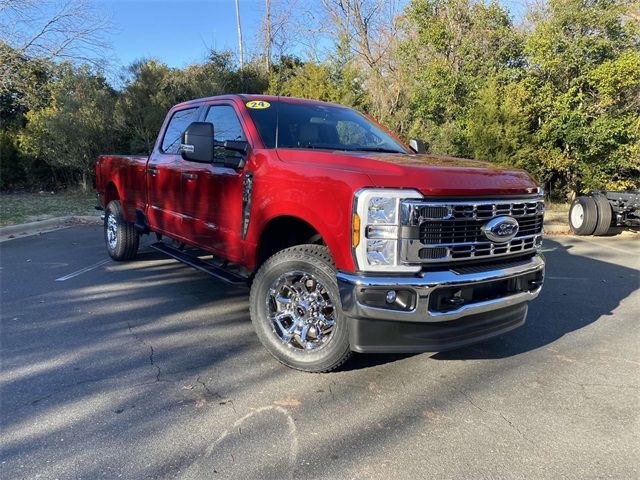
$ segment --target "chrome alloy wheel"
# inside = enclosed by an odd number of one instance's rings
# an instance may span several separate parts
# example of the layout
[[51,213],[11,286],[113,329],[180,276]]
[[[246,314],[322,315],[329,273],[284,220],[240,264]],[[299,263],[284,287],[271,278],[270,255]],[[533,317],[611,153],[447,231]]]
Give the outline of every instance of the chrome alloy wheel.
[[118,228],[116,219],[113,213],[108,213],[106,221],[106,231],[107,241],[108,245],[111,250],[115,250],[117,245],[117,232]]
[[571,218],[571,222],[574,228],[580,228],[584,221],[584,210],[581,204],[575,203],[572,208],[570,214]]
[[273,331],[282,343],[294,349],[305,351],[315,350],[324,346],[330,341],[336,327],[335,316],[336,312],[326,287],[311,274],[293,270],[282,275],[273,282],[267,294],[267,312]]

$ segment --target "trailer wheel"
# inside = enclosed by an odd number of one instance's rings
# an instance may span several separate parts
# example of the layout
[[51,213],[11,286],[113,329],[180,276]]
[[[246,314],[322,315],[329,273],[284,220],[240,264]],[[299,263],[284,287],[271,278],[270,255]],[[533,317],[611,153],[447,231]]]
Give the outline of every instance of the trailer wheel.
[[596,228],[598,220],[598,213],[595,201],[592,197],[586,196],[579,196],[572,202],[569,212],[569,222],[572,233],[581,236],[588,235],[592,235]]
[[593,234],[599,236],[606,235],[610,232],[612,220],[612,209],[610,204],[606,197],[602,195],[594,195],[593,198],[596,205],[597,213],[597,225]]
[[121,261],[133,259],[137,254],[139,243],[139,235],[135,228],[133,223],[126,221],[123,216],[121,203],[117,199],[109,203],[105,209],[104,230],[105,243],[109,254],[111,258],[117,261]]
[[333,370],[345,362],[351,354],[346,319],[342,312],[336,277],[336,270],[327,247],[307,244],[285,249],[270,257],[258,271],[253,282],[250,295],[250,316],[259,339],[268,352],[283,364],[293,368],[309,372],[325,372]]

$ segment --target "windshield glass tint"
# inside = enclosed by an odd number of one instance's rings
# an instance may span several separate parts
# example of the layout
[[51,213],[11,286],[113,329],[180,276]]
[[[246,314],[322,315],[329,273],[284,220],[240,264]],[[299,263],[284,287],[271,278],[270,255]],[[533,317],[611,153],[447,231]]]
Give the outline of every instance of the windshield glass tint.
[[386,132],[359,113],[349,108],[329,105],[299,104],[283,102],[272,102],[268,108],[255,109],[247,108],[267,148],[302,148],[340,150],[395,152],[407,153],[403,147]]

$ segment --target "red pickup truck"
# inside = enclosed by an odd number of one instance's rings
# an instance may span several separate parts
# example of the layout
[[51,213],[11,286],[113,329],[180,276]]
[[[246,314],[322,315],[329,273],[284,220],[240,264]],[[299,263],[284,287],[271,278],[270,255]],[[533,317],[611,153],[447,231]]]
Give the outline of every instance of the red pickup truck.
[[316,372],[332,370],[345,362],[352,352],[418,352],[451,349],[499,335],[525,323],[528,301],[537,297],[543,284],[544,262],[541,252],[544,208],[541,190],[527,173],[477,161],[426,154],[420,141],[411,140],[410,147],[369,117],[343,106],[316,101],[272,96],[230,95],[187,101],[170,109],[150,157],[99,156],[96,166],[98,204],[105,210],[104,235],[108,253],[115,261],[135,258],[140,235],[154,233],[158,240],[152,247],[226,282],[250,286],[250,315],[259,339],[272,355],[289,367]]

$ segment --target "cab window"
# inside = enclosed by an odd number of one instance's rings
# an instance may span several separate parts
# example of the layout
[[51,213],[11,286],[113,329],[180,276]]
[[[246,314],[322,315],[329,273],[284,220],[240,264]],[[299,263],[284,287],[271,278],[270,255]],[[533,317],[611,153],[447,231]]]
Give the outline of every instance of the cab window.
[[197,119],[197,108],[190,108],[188,109],[175,111],[172,116],[166,129],[162,143],[161,149],[163,153],[170,154],[178,154],[181,144],[181,138],[183,133],[189,125]]
[[227,140],[236,141],[246,141],[242,126],[232,106],[225,105],[210,107],[205,118],[205,122],[213,123],[214,127],[214,140],[222,142]]

